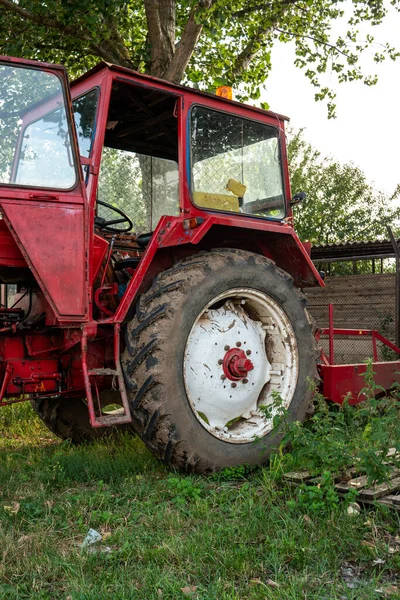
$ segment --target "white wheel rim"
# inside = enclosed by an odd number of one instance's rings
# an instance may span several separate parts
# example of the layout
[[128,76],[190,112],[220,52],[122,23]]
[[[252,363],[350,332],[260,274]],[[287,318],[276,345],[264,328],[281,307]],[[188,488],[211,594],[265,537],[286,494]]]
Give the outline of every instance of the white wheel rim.
[[199,314],[189,334],[185,348],[183,369],[186,393],[191,407],[200,424],[214,436],[229,443],[248,443],[264,436],[272,430],[273,408],[268,419],[259,407],[273,404],[273,391],[278,392],[283,401],[284,408],[288,408],[292,400],[298,377],[298,355],[296,338],[289,318],[276,301],[263,292],[249,288],[236,288],[228,290],[212,299]]

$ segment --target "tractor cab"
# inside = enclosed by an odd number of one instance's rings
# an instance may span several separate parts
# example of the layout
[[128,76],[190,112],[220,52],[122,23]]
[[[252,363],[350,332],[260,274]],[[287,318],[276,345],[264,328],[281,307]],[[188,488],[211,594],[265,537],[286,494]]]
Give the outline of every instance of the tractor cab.
[[[201,219],[204,212],[232,214],[238,217],[256,217],[280,222],[291,212],[286,200],[288,190],[287,174],[282,157],[284,152],[283,119],[277,116],[256,120],[241,116],[237,104],[194,92],[192,98],[187,89],[144,77],[122,68],[102,64],[72,84],[73,109],[85,182],[94,208],[94,244],[99,253],[105,239],[112,245],[108,275],[101,274],[100,285],[118,282],[120,291],[131,277],[162,217],[179,217],[186,214]],[[109,298],[106,303],[97,303],[98,308],[110,315]]]
[[[239,240],[244,237],[242,227],[262,229],[274,223],[281,225],[291,218],[290,192],[285,150],[284,117],[141,75],[120,67],[112,66],[102,63],[71,84],[72,103],[84,178],[89,202],[94,211],[94,250],[93,279],[96,288],[95,305],[100,312],[112,318],[128,284],[148,249],[158,227],[163,237],[175,230],[170,242],[162,242],[163,249],[171,243],[181,247],[174,250],[175,258],[157,246],[156,250],[171,265],[177,257],[192,251],[191,244],[195,229],[201,227],[208,236],[201,243],[207,248],[216,243],[220,244],[223,230],[209,229],[212,222],[228,228],[232,239],[232,223],[237,227],[234,236]],[[109,292],[115,293],[117,283],[120,297],[112,299]],[[260,233],[255,233],[254,243],[262,243]],[[107,266],[104,261],[109,251]]]

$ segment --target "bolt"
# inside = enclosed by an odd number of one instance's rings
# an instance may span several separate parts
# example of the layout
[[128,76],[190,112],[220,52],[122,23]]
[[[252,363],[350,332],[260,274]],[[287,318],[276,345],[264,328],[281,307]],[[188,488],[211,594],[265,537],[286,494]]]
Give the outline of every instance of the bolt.
[[243,385],[244,384],[248,383],[248,379],[244,378],[242,381]]
[[225,345],[224,350],[226,351],[230,350],[230,346],[229,345]]
[[233,388],[237,387],[237,384],[236,383],[232,383],[231,386]]
[[237,343],[236,341],[236,346],[239,347],[242,345],[240,341],[238,341]]
[[226,376],[225,375],[221,375],[221,380],[225,380],[226,378]]
[[221,359],[219,359],[218,362],[219,365],[222,365],[223,364],[223,360]]
[[251,355],[251,350],[247,350],[246,353],[248,356]]

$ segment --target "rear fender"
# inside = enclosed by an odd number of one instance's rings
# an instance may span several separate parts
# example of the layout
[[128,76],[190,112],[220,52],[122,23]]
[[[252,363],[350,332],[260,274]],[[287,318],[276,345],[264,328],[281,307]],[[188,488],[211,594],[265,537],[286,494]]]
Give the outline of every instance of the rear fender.
[[281,268],[290,274],[298,287],[325,286],[304,247],[291,226],[280,223],[269,222],[256,219],[246,219],[245,226],[243,217],[217,216],[212,215],[199,218],[200,224],[193,229],[184,229],[184,217],[162,217],[143,255],[138,267],[128,285],[115,314],[108,322],[121,322],[125,320],[138,295],[150,287],[152,278],[159,272],[168,268],[177,260],[187,255],[213,248],[231,247],[252,251],[270,258]]

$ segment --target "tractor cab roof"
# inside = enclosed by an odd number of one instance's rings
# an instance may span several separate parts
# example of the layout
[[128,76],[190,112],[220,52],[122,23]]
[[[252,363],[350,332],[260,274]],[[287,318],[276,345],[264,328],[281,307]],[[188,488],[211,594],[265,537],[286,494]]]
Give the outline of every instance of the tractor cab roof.
[[[84,81],[88,80],[94,75],[103,70],[108,70],[117,76],[124,77],[130,77],[140,85],[151,85],[159,87],[172,94],[181,96],[188,93],[197,96],[205,102],[212,99],[213,101],[218,100],[221,104],[221,110],[225,110],[232,107],[244,107],[243,103],[234,100],[230,100],[216,95],[179,84],[175,84],[153,76],[143,74],[132,69],[102,61],[70,84],[72,88],[78,84],[82,84]],[[289,121],[289,117],[269,110],[265,110],[260,108],[245,104],[246,108],[257,114],[268,115],[275,119],[285,121]]]

